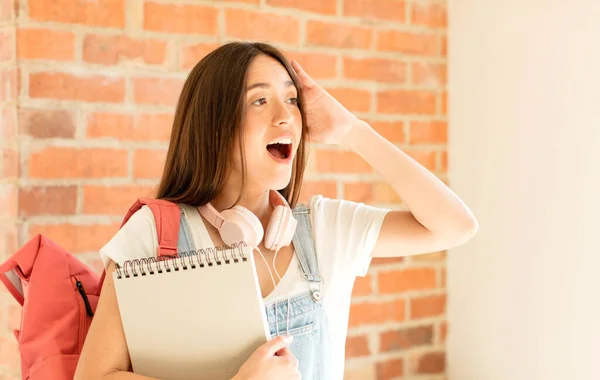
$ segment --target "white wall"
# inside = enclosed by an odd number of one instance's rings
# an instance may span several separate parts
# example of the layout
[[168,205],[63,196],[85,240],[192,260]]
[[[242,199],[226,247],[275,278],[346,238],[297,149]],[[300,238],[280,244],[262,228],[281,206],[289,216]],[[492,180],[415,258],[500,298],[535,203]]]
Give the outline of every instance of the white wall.
[[478,217],[480,229],[474,240],[449,253],[448,362],[450,380],[600,380],[600,0],[449,0],[449,153],[451,185]]

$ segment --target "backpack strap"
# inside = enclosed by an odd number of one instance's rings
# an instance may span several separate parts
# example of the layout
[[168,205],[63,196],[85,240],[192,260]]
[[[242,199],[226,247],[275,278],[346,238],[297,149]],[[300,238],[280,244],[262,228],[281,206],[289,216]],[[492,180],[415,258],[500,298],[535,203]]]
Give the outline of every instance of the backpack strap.
[[132,215],[145,205],[149,207],[153,213],[158,237],[158,258],[165,258],[172,257],[177,255],[177,246],[179,233],[181,212],[177,204],[166,200],[146,198],[140,198],[131,206],[124,218],[121,227],[127,222]]

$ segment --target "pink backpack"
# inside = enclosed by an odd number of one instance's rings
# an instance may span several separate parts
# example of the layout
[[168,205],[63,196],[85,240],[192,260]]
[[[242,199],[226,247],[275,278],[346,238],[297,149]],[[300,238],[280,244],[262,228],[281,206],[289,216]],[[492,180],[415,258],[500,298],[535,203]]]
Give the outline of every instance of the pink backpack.
[[[104,270],[100,276],[74,256],[46,237],[37,235],[22,247],[5,262],[0,265],[0,279],[18,302],[22,305],[21,326],[14,334],[18,342],[20,353],[22,379],[27,380],[72,380],[83,345],[97,305],[105,275]],[[127,212],[121,226],[125,224],[129,218],[145,204],[152,210],[157,228],[159,247],[158,257],[172,256],[176,254],[179,229],[180,211],[177,205],[167,201],[152,199],[138,199]]]

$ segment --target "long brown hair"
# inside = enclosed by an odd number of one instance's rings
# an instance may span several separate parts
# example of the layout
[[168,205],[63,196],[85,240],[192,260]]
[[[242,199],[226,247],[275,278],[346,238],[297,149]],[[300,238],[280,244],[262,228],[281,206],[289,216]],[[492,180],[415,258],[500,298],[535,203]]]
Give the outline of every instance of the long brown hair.
[[302,131],[297,153],[293,163],[292,177],[288,186],[280,191],[291,207],[295,206],[298,200],[307,158],[307,139],[306,122],[299,80],[283,53],[273,46],[265,43],[253,42],[231,42],[217,48],[197,63],[190,73],[182,89],[175,114],[166,161],[157,193],[157,198],[196,206],[205,204],[213,200],[223,189],[232,164],[235,141],[242,157],[242,188],[236,204],[241,197],[247,179],[246,166],[243,145],[243,130],[242,125],[245,109],[245,92],[247,72],[253,59],[262,54],[273,58],[280,62],[288,72],[298,92],[298,100],[302,121]]

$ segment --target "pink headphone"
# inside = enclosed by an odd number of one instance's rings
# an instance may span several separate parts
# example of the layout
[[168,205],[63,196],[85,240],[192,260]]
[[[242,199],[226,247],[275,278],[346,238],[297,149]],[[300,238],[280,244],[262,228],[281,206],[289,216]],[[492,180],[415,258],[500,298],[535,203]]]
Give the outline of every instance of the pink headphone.
[[265,233],[259,220],[254,214],[244,207],[237,205],[220,213],[209,203],[198,207],[200,212],[219,232],[224,243],[228,245],[244,242],[252,247],[257,247],[262,240],[264,234],[264,244],[267,249],[278,249],[291,243],[296,228],[297,222],[293,216],[292,211],[284,197],[277,191],[271,190],[269,196],[270,201],[274,208]]

